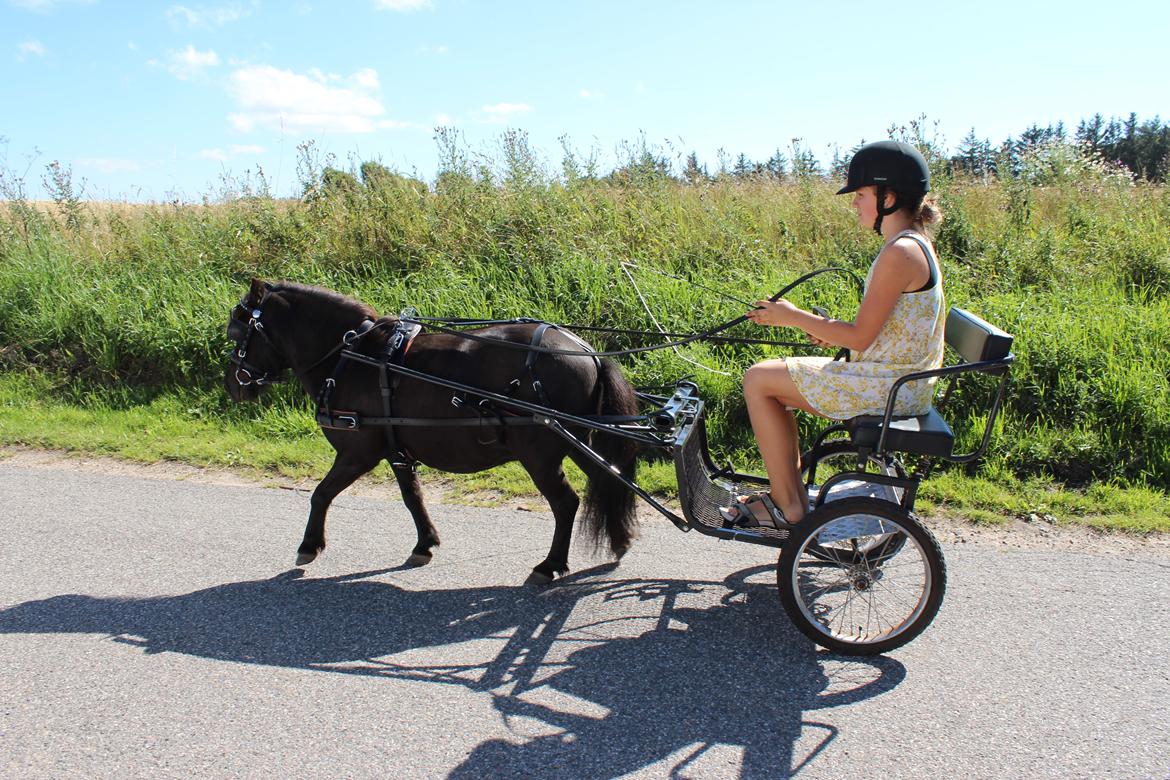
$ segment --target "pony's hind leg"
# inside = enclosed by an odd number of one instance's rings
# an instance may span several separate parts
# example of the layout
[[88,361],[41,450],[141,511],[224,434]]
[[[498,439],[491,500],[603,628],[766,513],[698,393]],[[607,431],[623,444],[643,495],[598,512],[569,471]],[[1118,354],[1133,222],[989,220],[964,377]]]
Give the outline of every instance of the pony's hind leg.
[[393,470],[399,485],[404,502],[415,523],[418,537],[417,543],[406,562],[406,566],[421,566],[430,562],[433,556],[432,549],[440,544],[438,533],[425,507],[420,484],[414,469],[408,466],[392,466]]
[[580,501],[577,495],[567,481],[560,459],[521,459],[522,464],[533,480],[537,488],[550,504],[555,522],[553,538],[549,553],[545,560],[536,566],[526,580],[526,584],[547,584],[559,575],[565,575],[569,570],[568,561],[573,525]]
[[302,542],[298,549],[296,565],[301,566],[312,562],[325,547],[325,519],[329,507],[336,496],[373,468],[381,459],[380,453],[376,453],[372,456],[364,452],[344,452],[338,451],[333,464],[329,471],[314,491],[311,498],[311,509]]

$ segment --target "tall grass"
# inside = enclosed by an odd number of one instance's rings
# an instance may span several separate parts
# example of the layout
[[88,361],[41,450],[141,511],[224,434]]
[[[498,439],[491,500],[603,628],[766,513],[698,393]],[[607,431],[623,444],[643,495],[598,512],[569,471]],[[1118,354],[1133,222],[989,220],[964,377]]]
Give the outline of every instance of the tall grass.
[[[537,317],[568,323],[647,329],[649,319],[618,263],[629,261],[682,279],[635,271],[638,286],[664,328],[681,331],[704,329],[742,313],[743,306],[688,281],[749,301],[770,294],[803,271],[833,263],[864,274],[878,245],[827,181],[808,176],[795,180],[726,177],[684,185],[634,153],[618,175],[600,179],[569,154],[555,175],[529,151],[522,136],[504,136],[498,161],[471,158],[449,142],[446,168],[430,185],[368,164],[342,172],[304,160],[304,199],[274,200],[260,187],[202,205],[89,204],[71,199],[48,205],[30,204],[11,188],[0,208],[0,370],[56,377],[48,392],[64,398],[130,405],[181,393],[201,414],[228,421],[286,414],[291,435],[303,435],[306,409],[286,390],[264,411],[230,409],[221,393],[227,312],[252,276],[283,278],[335,288],[391,313],[409,305],[428,316]],[[987,182],[936,177],[946,219],[937,239],[950,303],[966,307],[1014,333],[1019,363],[987,468],[992,472],[1048,476],[1074,484],[1106,479],[1165,487],[1170,481],[1170,189],[1142,184],[1061,147],[1029,160],[1013,178]],[[653,386],[693,374],[711,401],[713,438],[731,453],[753,451],[737,378],[750,363],[782,349],[694,345],[684,355],[715,370],[700,369],[667,351],[623,361],[634,383]],[[845,277],[821,277],[792,294],[797,303],[823,305],[842,317],[853,316],[858,298]],[[970,443],[986,400],[969,393],[957,398],[960,438]],[[620,338],[590,337],[601,348],[630,345]]]

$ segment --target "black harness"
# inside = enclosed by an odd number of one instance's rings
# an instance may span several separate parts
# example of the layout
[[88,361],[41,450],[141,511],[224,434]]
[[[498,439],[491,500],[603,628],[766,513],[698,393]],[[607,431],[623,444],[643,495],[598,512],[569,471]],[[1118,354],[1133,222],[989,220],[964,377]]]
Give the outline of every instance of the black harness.
[[[396,418],[393,413],[393,395],[400,381],[400,374],[391,370],[390,366],[402,366],[411,344],[422,328],[420,324],[395,321],[393,330],[375,359],[352,351],[351,347],[379,324],[367,319],[355,330],[347,332],[342,339],[341,355],[331,376],[327,378],[318,396],[316,420],[321,427],[348,431],[360,429],[363,424],[385,426],[393,458],[390,463],[394,468],[413,467],[415,461],[398,444],[394,429],[395,425],[402,424],[402,418]],[[354,411],[333,410],[330,399],[347,364],[357,361],[373,365],[379,369],[379,383],[382,401],[382,416],[363,416]]]
[[[519,425],[528,426],[540,424],[535,418],[503,409],[487,397],[474,401],[472,394],[456,389],[450,403],[456,408],[474,413],[475,417],[433,418],[401,417],[394,414],[394,395],[402,377],[405,360],[413,339],[423,330],[419,322],[398,320],[380,353],[373,357],[348,349],[377,324],[370,321],[364,322],[360,328],[345,335],[338,364],[318,395],[316,420],[321,427],[345,431],[355,431],[367,426],[385,427],[390,449],[394,454],[393,467],[413,468],[417,461],[406,448],[399,446],[395,428],[403,426],[450,427],[482,427],[490,437],[477,442],[485,445],[503,441],[506,428]],[[378,368],[382,408],[382,415],[363,415],[355,411],[333,409],[331,405],[332,396],[347,365],[353,361]],[[540,346],[548,329],[559,327],[550,323],[540,323],[529,342],[523,377],[512,380],[504,395],[511,397],[526,382],[531,386],[542,406],[549,407],[549,399],[536,372],[536,362],[540,355]],[[570,333],[566,333],[588,351],[592,347]],[[600,359],[595,356],[595,360],[600,367]]]

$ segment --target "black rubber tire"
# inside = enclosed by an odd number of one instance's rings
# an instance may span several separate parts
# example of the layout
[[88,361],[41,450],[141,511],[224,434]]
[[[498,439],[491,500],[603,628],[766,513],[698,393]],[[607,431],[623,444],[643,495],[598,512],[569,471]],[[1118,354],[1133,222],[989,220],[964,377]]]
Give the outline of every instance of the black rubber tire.
[[[889,502],[866,498],[846,498],[826,503],[797,525],[784,545],[777,566],[777,579],[781,603],[796,627],[818,645],[844,655],[875,655],[887,652],[910,642],[929,626],[941,606],[946,584],[946,567],[940,547],[933,535],[914,515]],[[827,560],[810,550],[818,534],[835,521],[858,515],[875,517],[898,528],[894,538],[879,555],[871,552],[852,560]],[[915,601],[905,608],[906,616],[888,630],[880,630],[881,610],[875,605],[882,592],[883,567],[894,561],[911,564],[911,576],[920,556],[922,583]],[[879,631],[863,635],[862,626],[855,632],[851,621],[848,631],[833,629],[836,617],[830,618],[828,625],[812,616],[814,611],[822,612],[827,608],[816,603],[821,595],[844,601],[842,608],[852,620],[854,599],[862,599],[866,621],[877,614]],[[802,576],[807,580],[830,581],[830,585],[806,593],[801,588]],[[899,595],[887,586],[886,593]]]

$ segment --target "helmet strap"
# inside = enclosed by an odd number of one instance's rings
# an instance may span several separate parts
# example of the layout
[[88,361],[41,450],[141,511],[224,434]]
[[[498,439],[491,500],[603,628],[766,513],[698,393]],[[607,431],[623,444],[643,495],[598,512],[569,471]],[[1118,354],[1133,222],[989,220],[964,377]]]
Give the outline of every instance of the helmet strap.
[[873,227],[874,232],[881,235],[881,227],[884,217],[894,213],[899,210],[899,197],[896,191],[893,192],[894,196],[894,202],[892,206],[886,208],[885,203],[886,194],[890,191],[886,184],[878,184],[876,189],[877,209],[877,215]]

